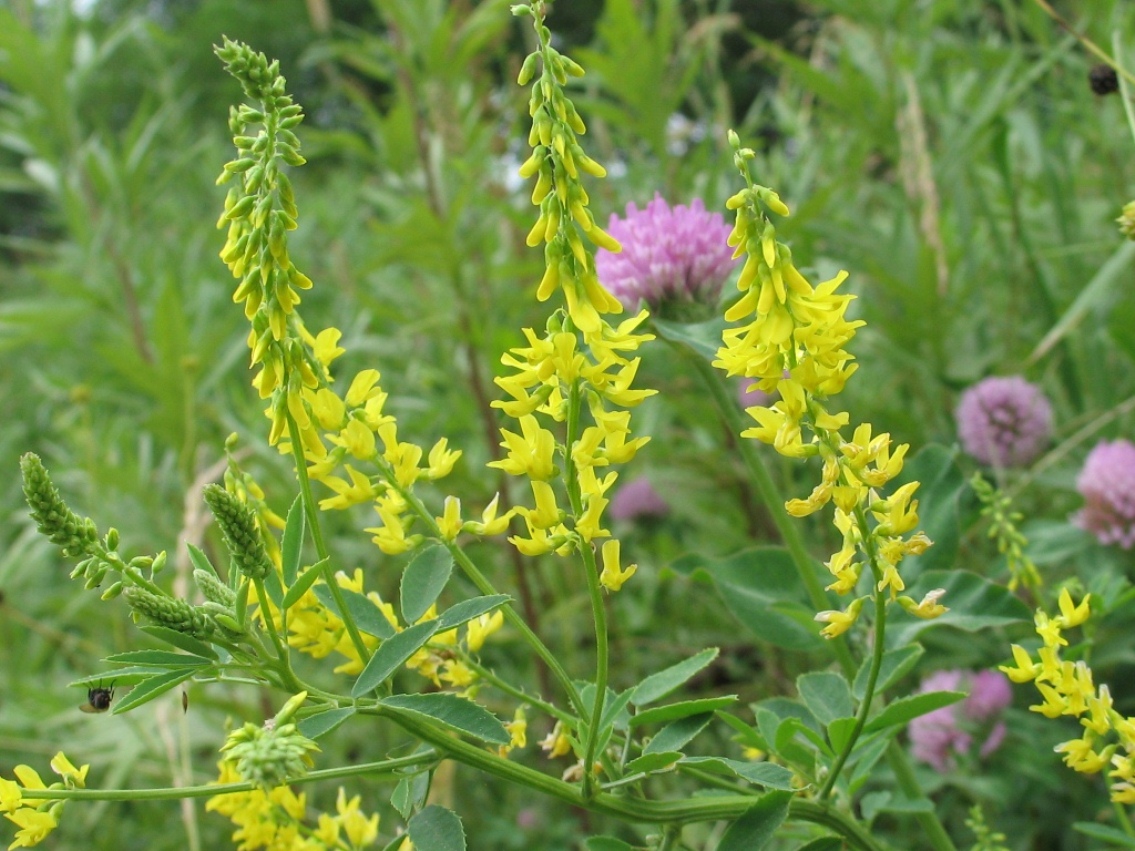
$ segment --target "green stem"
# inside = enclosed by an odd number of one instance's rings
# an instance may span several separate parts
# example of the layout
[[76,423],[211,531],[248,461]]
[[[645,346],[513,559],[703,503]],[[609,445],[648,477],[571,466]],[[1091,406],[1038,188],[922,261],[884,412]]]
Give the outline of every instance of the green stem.
[[[595,780],[593,770],[607,688],[609,661],[609,647],[605,605],[594,553],[590,542],[581,541],[579,547],[584,569],[592,612],[596,644],[596,668],[594,700],[586,730],[583,761],[584,770],[582,787],[584,798],[589,798],[595,793]],[[583,498],[573,454],[573,449],[579,436],[582,401],[579,381],[571,385],[566,423],[564,454],[564,478],[572,513],[577,523],[584,513]]]
[[[1133,107],[1131,97],[1132,93],[1130,88],[1133,83],[1126,74],[1119,77],[1120,93],[1128,125],[1133,141],[1135,141],[1135,111]],[[1121,43],[1120,34],[1117,29],[1112,35],[1112,48],[1117,62],[1121,60]]]
[[555,719],[570,724],[574,723],[576,719],[572,714],[560,709],[553,704],[531,695],[504,680],[493,671],[474,660],[470,654],[462,654],[462,660],[483,680],[522,703],[528,704],[542,711]]
[[1129,818],[1123,805],[1118,802],[1113,801],[1112,806],[1118,823],[1126,835],[1131,837],[1135,837],[1135,830]]
[[886,592],[876,589],[874,596],[875,614],[875,628],[874,645],[865,693],[859,707],[855,724],[847,741],[832,766],[818,797],[822,801],[829,797],[845,764],[864,729],[868,715],[872,707],[876,684],[883,660],[886,617]]
[[[584,809],[638,823],[675,824],[735,819],[753,806],[759,795],[727,795],[700,797],[669,801],[649,800],[599,792],[588,799],[583,796],[581,788],[496,755],[480,746],[459,739],[416,714],[385,706],[361,708],[360,712],[387,717],[411,734],[428,742],[452,759],[508,781],[516,783]],[[866,851],[882,851],[869,833],[849,816],[828,805],[801,799],[792,799],[789,816],[793,820],[806,821],[825,826],[843,836],[851,846]]]
[[286,416],[297,476],[300,484],[302,498],[309,526],[319,559],[323,566],[324,579],[338,610],[338,616],[343,621],[349,637],[364,666],[369,660],[371,655],[346,604],[340,588],[335,578],[327,546],[322,533],[317,506],[312,493],[304,452],[298,427],[290,412],[286,412]]
[[[22,798],[33,800],[103,800],[112,801],[175,800],[189,798],[210,797],[227,793],[252,791],[255,787],[251,782],[241,782],[173,788],[147,789],[21,789]],[[431,766],[439,760],[439,753],[431,750],[405,757],[369,763],[312,771],[303,776],[288,781],[288,785],[298,785],[325,780],[339,779],[356,776],[391,775],[389,779],[401,779],[406,769]]]
[[604,601],[593,551],[588,544],[584,543],[581,550],[583,559],[596,634],[596,664],[595,697],[584,748],[584,768],[583,791],[585,799],[594,794],[594,774],[591,768],[594,764],[607,688],[609,657],[608,634]]

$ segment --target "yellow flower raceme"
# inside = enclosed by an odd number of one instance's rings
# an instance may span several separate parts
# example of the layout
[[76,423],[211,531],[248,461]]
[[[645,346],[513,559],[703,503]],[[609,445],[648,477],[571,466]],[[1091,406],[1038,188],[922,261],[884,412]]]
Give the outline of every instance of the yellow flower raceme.
[[[594,565],[594,540],[610,537],[603,518],[608,501],[605,495],[618,476],[610,467],[630,461],[649,438],[633,436],[629,410],[655,392],[632,387],[640,363],[634,352],[653,336],[636,332],[648,315],[645,311],[612,327],[605,316],[622,312],[622,305],[603,287],[596,274],[594,245],[618,252],[620,245],[596,224],[580,174],[602,177],[605,171],[583,151],[579,139],[586,129],[564,88],[569,78],[583,75],[583,69],[550,45],[542,1],[512,8],[516,14],[532,16],[539,46],[525,61],[519,79],[521,86],[532,81],[530,100],[532,154],[519,170],[523,178],[537,178],[531,199],[540,212],[526,240],[530,246],[544,245],[545,271],[535,293],[541,302],[562,291],[565,304],[548,318],[543,335],[528,327],[523,331],[527,344],[513,349],[501,358],[508,372],[494,380],[508,397],[492,404],[519,422],[519,430],[501,429],[506,457],[489,465],[529,479],[535,505],[516,509],[528,532],[508,538],[522,554],[533,556],[551,552],[564,555],[581,550],[588,565]],[[616,591],[634,571],[617,566],[617,550],[604,549],[603,586]]]
[[1034,620],[1035,630],[1042,642],[1035,661],[1027,650],[1017,644],[1012,646],[1014,664],[1000,667],[1014,683],[1033,682],[1043,700],[1029,709],[1052,719],[1068,716],[1078,719],[1083,731],[1082,736],[1057,744],[1055,751],[1061,754],[1066,765],[1078,772],[1088,774],[1098,773],[1111,766],[1108,776],[1114,779],[1110,788],[1112,801],[1122,804],[1135,804],[1135,717],[1126,717],[1113,708],[1109,687],[1105,684],[1095,686],[1091,669],[1083,660],[1073,662],[1060,658],[1061,648],[1069,645],[1063,631],[1083,624],[1090,616],[1090,595],[1086,595],[1077,606],[1065,587],[1058,596],[1059,615],[1051,616],[1039,609]]
[[[348,800],[344,789],[340,787],[336,804],[336,814],[319,813],[315,829],[307,827],[304,821],[308,809],[305,793],[295,793],[289,786],[280,786],[266,792],[257,788],[248,792],[225,793],[209,799],[206,810],[220,813],[230,819],[237,828],[232,837],[241,851],[340,851],[346,847],[359,849],[373,845],[377,841],[379,818],[377,814],[368,817],[359,809],[360,798],[356,796]],[[218,784],[240,782],[241,778],[232,760],[220,761]]]
[[[857,367],[846,347],[863,321],[845,318],[852,296],[836,292],[848,275],[845,271],[814,287],[795,266],[789,248],[777,240],[775,227],[764,210],[786,217],[790,212],[774,191],[754,183],[748,168],[754,154],[730,131],[736,164],[747,185],[726,203],[737,215],[728,243],[735,247],[735,257],[746,257],[737,284],[743,296],[725,312],[726,319],[741,325],[726,329],[714,364],[731,376],[742,375],[763,391],[780,393],[776,404],[746,408],[755,423],[741,435],[769,444],[784,456],[803,459],[818,457],[822,463],[821,481],[806,498],[789,500],[784,507],[791,516],[804,517],[835,503],[834,522],[842,537],[842,547],[825,563],[835,580],[827,588],[843,595],[855,591],[864,565],[869,566],[877,589],[920,617],[935,617],[947,610],[933,596],[919,603],[898,595],[905,587],[898,565],[905,556],[924,551],[932,542],[917,529],[917,482],[906,483],[886,497],[882,491],[902,470],[907,445],[892,448],[890,434],[873,435],[870,424],[858,424],[849,440],[842,432],[849,422],[849,414],[829,409],[829,398],[840,392]],[[822,611],[815,617],[826,624],[821,633],[830,639],[849,629],[858,617],[864,599],[860,597],[844,611]]]
[[11,849],[36,846],[57,827],[65,802],[59,800],[25,798],[21,790],[78,789],[85,788],[89,765],[76,768],[62,752],[58,752],[50,762],[52,770],[62,778],[62,782],[53,783],[50,787],[46,785],[38,773],[28,765],[18,765],[12,770],[18,782],[0,778],[0,812],[17,827],[15,839],[7,848]]

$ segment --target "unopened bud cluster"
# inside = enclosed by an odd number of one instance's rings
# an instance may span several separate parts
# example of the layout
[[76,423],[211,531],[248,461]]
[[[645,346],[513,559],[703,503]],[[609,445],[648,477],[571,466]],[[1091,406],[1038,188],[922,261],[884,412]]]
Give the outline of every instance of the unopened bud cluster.
[[166,627],[202,640],[207,640],[214,632],[214,625],[208,616],[182,599],[156,594],[144,588],[132,586],[125,589],[123,595],[134,612],[146,617],[158,625]]
[[299,733],[295,723],[257,725],[247,722],[243,727],[231,733],[221,751],[226,754],[226,760],[234,762],[241,777],[266,791],[303,776],[307,773],[310,761],[309,752],[318,750],[316,743]]
[[263,580],[272,569],[272,564],[267,555],[264,544],[253,510],[237,497],[218,485],[210,485],[204,489],[204,498],[211,510],[221,530],[227,547],[239,571],[250,579]]
[[23,490],[33,518],[36,522],[38,530],[53,543],[62,548],[64,555],[72,557],[97,555],[100,551],[97,528],[91,518],[81,518],[71,510],[63,500],[38,456],[33,453],[28,453],[21,457],[20,463],[23,476]]

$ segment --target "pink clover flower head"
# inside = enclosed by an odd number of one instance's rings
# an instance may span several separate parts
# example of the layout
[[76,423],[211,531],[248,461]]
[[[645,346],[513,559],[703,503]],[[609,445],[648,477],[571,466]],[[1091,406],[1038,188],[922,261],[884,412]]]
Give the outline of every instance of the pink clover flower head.
[[1007,727],[997,718],[1012,701],[1010,682],[1001,672],[992,670],[969,672],[955,669],[935,672],[923,680],[918,693],[940,691],[971,691],[964,701],[935,710],[910,721],[909,732],[913,756],[942,773],[955,769],[957,757],[972,754],[975,738],[981,742],[978,752],[979,758],[985,758],[998,749],[1006,737]]
[[610,516],[616,520],[632,520],[663,517],[669,513],[670,507],[644,475],[629,481],[615,492],[610,505]]
[[993,719],[1012,703],[1012,689],[1009,679],[999,670],[988,669],[977,672],[969,680],[970,695],[959,705],[966,717],[978,722],[986,722]]
[[607,230],[623,247],[618,255],[601,248],[596,252],[596,267],[599,280],[628,310],[635,310],[642,300],[656,313],[665,313],[667,306],[692,304],[715,307],[724,283],[736,264],[727,240],[732,230],[720,213],[709,213],[700,199],[671,208],[658,192],[642,211],[632,202],[627,205],[625,219],[612,214]]
[[1102,441],[1091,450],[1077,479],[1077,488],[1085,500],[1085,507],[1073,518],[1077,525],[1093,534],[1102,545],[1116,544],[1126,550],[1135,546],[1135,443],[1121,439],[1112,442]]
[[1002,468],[1023,467],[1039,457],[1051,440],[1053,415],[1051,405],[1039,387],[1018,376],[986,378],[963,392],[956,410],[958,433],[964,450],[983,464]]

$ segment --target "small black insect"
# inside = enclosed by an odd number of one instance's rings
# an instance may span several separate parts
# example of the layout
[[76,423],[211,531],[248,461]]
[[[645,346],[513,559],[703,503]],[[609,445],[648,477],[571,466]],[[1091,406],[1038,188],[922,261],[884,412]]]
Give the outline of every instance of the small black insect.
[[88,690],[88,702],[79,707],[81,711],[88,713],[101,713],[106,711],[110,708],[114,694],[113,681],[110,687],[104,687],[101,684]]
[[1119,91],[1119,83],[1117,73],[1114,69],[1105,64],[1100,64],[1091,68],[1089,75],[1089,83],[1092,90],[1095,94],[1103,96]]

